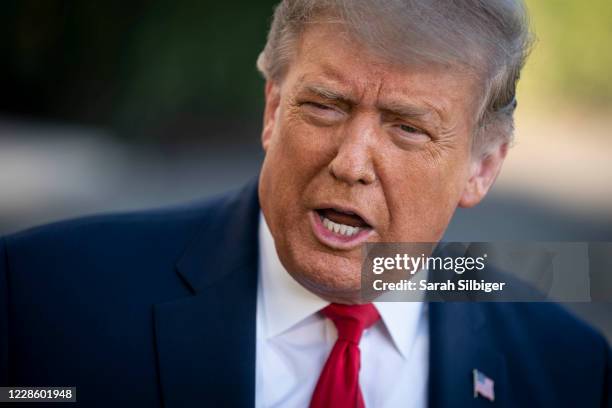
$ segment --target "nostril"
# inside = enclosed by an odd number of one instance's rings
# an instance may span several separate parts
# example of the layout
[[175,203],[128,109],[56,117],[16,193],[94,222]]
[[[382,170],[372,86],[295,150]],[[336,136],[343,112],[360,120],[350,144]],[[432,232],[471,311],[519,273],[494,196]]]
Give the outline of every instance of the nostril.
[[357,166],[350,162],[346,163],[342,163],[335,160],[329,164],[328,169],[331,175],[336,179],[340,181],[343,181],[349,184],[361,184],[365,185],[372,184],[376,179],[372,166],[362,165]]

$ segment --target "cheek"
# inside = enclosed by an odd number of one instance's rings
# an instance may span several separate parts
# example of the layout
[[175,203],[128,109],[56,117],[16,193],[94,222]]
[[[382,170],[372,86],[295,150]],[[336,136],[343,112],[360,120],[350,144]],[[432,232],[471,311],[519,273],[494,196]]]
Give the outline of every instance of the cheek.
[[387,241],[413,241],[430,242],[437,241],[443,233],[458,203],[467,175],[467,160],[462,154],[434,159],[427,153],[421,152],[405,152],[393,162],[388,165],[381,180],[383,184],[389,212],[390,223]]
[[284,153],[290,155],[294,160],[293,165],[302,168],[308,168],[317,169],[325,166],[333,157],[335,135],[334,127],[319,127],[306,122],[296,110],[287,114],[279,129],[279,140],[283,147]]
[[261,197],[267,200],[266,206],[274,207],[270,214],[285,214],[274,222],[281,226],[294,221],[294,217],[301,216],[302,200],[304,193],[308,187],[327,166],[329,153],[333,150],[330,143],[333,139],[332,135],[324,129],[312,127],[300,120],[299,116],[290,110],[281,109],[279,116],[280,120],[274,130],[264,161],[261,177]]
[[334,136],[331,129],[313,127],[289,112],[276,130],[274,142],[268,152],[266,158],[276,175],[276,182],[284,188],[292,191],[291,200],[299,199],[313,181],[319,178],[321,174],[325,172],[329,163],[333,157],[334,148],[333,144]]

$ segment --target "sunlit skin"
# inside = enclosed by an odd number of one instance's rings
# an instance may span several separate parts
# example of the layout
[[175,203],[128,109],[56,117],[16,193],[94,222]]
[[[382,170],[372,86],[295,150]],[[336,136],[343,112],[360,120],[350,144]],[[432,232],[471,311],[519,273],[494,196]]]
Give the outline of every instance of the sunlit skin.
[[339,35],[339,25],[313,25],[301,35],[297,49],[282,81],[267,81],[262,143],[266,154],[260,178],[259,193],[262,211],[273,235],[280,260],[291,276],[310,291],[329,301],[344,303],[358,303],[368,299],[360,299],[360,280],[363,243],[334,244],[322,239],[313,228],[316,210],[329,207],[354,210],[372,227],[364,240],[371,242],[438,242],[457,206],[471,207],[482,199],[494,181],[506,154],[506,145],[502,145],[485,157],[472,155],[471,142],[481,90],[478,78],[454,67],[433,65],[394,65],[377,57],[348,35]]

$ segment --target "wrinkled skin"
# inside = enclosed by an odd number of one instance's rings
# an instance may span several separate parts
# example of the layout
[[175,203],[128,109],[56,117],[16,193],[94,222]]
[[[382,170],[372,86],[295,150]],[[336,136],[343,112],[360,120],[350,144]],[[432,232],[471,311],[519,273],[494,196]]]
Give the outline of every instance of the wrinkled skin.
[[314,233],[310,218],[313,210],[332,204],[354,208],[373,228],[368,242],[437,242],[443,234],[457,206],[471,207],[482,199],[496,178],[506,153],[507,145],[502,145],[485,157],[472,156],[471,141],[481,86],[476,78],[454,67],[434,65],[393,65],[375,56],[348,35],[339,35],[338,25],[313,25],[302,34],[295,53],[282,81],[267,81],[262,143],[266,154],[260,178],[259,192],[262,211],[273,235],[280,260],[292,277],[309,290],[327,300],[343,303],[360,303],[361,246],[339,249],[321,242]]

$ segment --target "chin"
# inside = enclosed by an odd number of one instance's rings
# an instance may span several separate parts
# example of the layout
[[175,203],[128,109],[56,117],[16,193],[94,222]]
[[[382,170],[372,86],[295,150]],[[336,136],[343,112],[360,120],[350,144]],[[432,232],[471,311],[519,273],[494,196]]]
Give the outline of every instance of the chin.
[[289,253],[289,258],[284,261],[281,256],[282,263],[293,278],[308,290],[327,300],[333,301],[353,299],[361,293],[361,269],[362,263],[360,253],[356,256],[347,257],[348,254],[339,255],[321,250],[305,249],[301,250],[297,248]]

